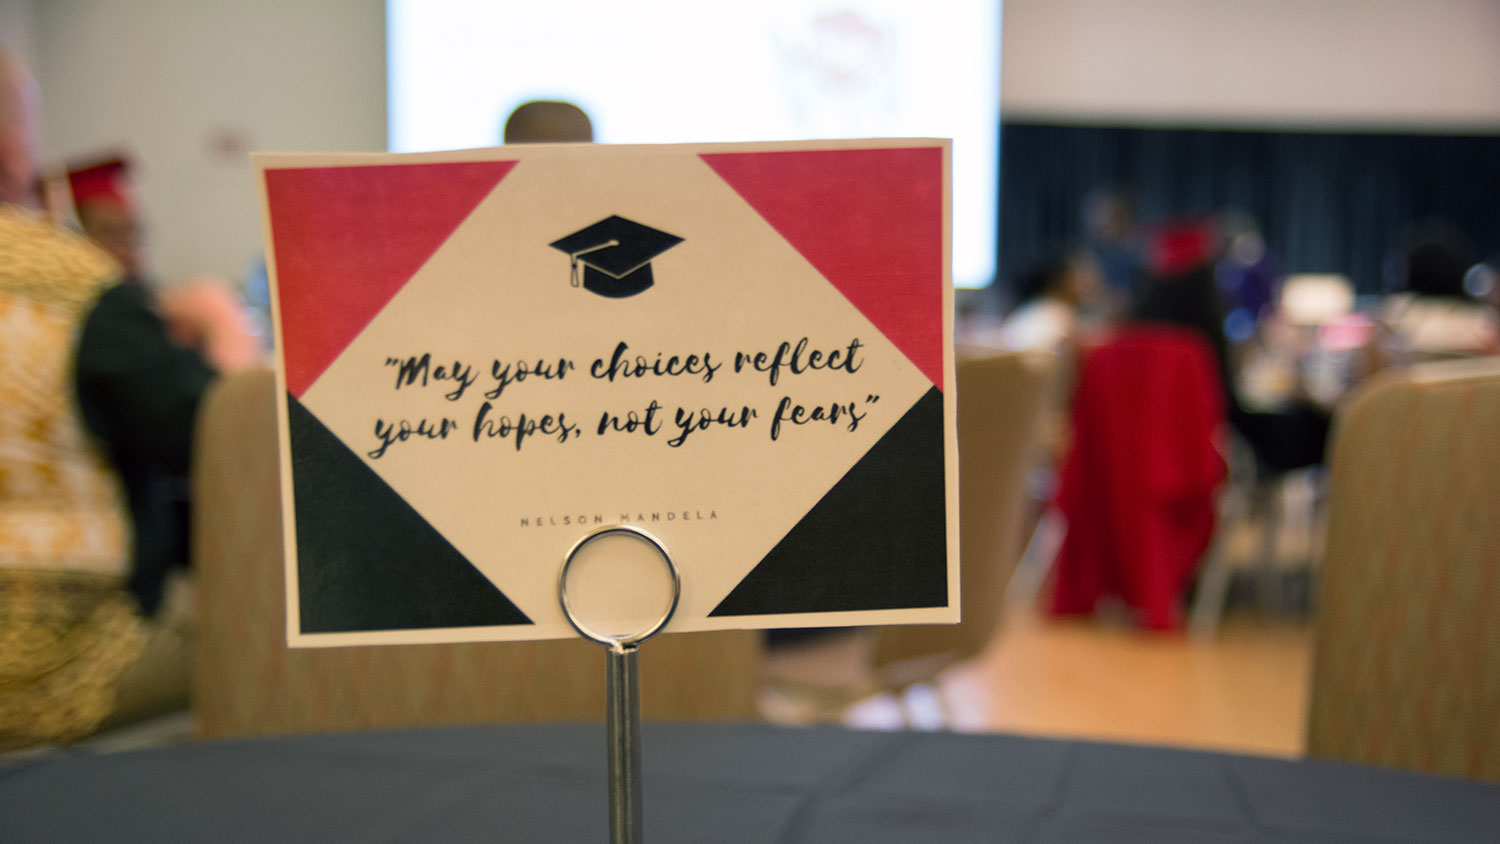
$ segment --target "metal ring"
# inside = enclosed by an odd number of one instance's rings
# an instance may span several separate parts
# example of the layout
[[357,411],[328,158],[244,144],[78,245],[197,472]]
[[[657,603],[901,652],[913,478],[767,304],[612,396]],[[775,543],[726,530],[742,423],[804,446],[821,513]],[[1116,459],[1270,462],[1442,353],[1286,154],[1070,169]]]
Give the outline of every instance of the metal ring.
[[[563,612],[571,626],[583,637],[618,651],[629,650],[660,632],[674,615],[681,594],[681,584],[678,568],[662,542],[649,532],[631,525],[612,525],[593,530],[578,540],[565,556],[558,580],[558,593]],[[642,632],[624,636],[612,636],[595,631],[576,617],[568,594],[567,583],[569,569],[582,549],[595,540],[611,534],[626,534],[645,542],[657,550],[671,577],[671,600],[661,616]]]

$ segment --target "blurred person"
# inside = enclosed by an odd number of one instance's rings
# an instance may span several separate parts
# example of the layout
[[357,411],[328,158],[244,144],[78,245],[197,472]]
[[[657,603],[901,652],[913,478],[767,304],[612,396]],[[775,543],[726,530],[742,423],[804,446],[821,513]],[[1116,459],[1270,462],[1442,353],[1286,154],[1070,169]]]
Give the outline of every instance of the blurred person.
[[38,210],[45,219],[56,227],[76,231],[80,228],[77,223],[71,188],[66,171],[61,168],[53,167],[47,169],[40,175],[36,189]]
[[1486,305],[1493,311],[1500,313],[1500,254],[1490,256],[1482,262],[1476,265],[1465,275],[1464,288],[1467,294]]
[[1223,254],[1215,266],[1215,276],[1228,308],[1225,324],[1226,334],[1233,343],[1243,343],[1252,339],[1262,319],[1276,307],[1280,281],[1278,267],[1255,220],[1246,213],[1230,211],[1222,215],[1220,222],[1224,244]]
[[250,263],[245,274],[244,294],[245,303],[251,316],[253,332],[257,335],[262,355],[268,355],[272,353],[274,345],[274,331],[269,288],[269,272],[264,253],[256,256]]
[[1274,474],[1322,464],[1330,425],[1330,413],[1299,390],[1273,410],[1249,410],[1238,391],[1237,361],[1225,330],[1226,305],[1215,277],[1215,265],[1220,256],[1220,238],[1216,227],[1204,221],[1187,221],[1161,225],[1149,236],[1146,249],[1147,279],[1130,316],[1133,322],[1162,323],[1191,328],[1207,341],[1215,357],[1228,421],[1254,455],[1259,473]]
[[1001,346],[1014,350],[1043,350],[1070,357],[1079,338],[1083,317],[1081,310],[1099,294],[1098,267],[1087,253],[1068,255],[1058,252],[1039,261],[1018,278],[1015,291],[1017,305],[1000,326]]
[[954,341],[956,345],[964,345],[997,348],[1001,345],[1000,328],[1007,313],[1011,308],[1012,293],[999,283],[993,283],[981,288],[959,289],[955,291],[955,304]]
[[1226,388],[1232,385],[1234,363],[1224,329],[1226,307],[1214,276],[1214,266],[1219,254],[1219,232],[1208,220],[1189,219],[1168,222],[1155,226],[1146,237],[1143,252],[1143,273],[1139,282],[1139,292],[1128,314],[1128,321],[1164,323],[1191,328],[1207,341],[1214,352],[1217,367]]
[[1115,600],[1122,602],[1136,624],[1152,630],[1171,630],[1182,626],[1182,598],[1214,533],[1217,492],[1227,472],[1223,445],[1226,397],[1224,368],[1228,358],[1212,271],[1216,233],[1209,227],[1191,222],[1159,228],[1148,238],[1146,252],[1151,279],[1137,288],[1130,314],[1080,360],[1072,401],[1069,436],[1060,464],[1053,505],[1067,526],[1057,552],[1050,610],[1055,615],[1092,614]]
[[113,257],[122,269],[127,279],[140,280],[144,261],[144,246],[132,188],[128,176],[128,164],[122,156],[113,156],[105,160],[68,169],[67,179],[78,224],[84,235]]
[[37,99],[35,83],[18,61],[0,54],[0,254],[0,480],[0,748],[75,739],[90,733],[114,709],[119,681],[145,649],[147,630],[124,586],[129,566],[129,522],[117,484],[106,460],[74,411],[71,365],[77,333],[90,306],[120,272],[105,253],[45,221],[35,210]]
[[76,368],[77,393],[82,417],[96,436],[104,443],[125,487],[133,520],[134,552],[130,588],[145,614],[154,615],[161,605],[169,573],[187,568],[189,511],[187,480],[193,425],[199,400],[217,374],[238,371],[258,362],[260,351],[239,300],[224,282],[201,277],[157,291],[144,278],[145,253],[141,225],[125,159],[116,157],[70,171],[78,222],[87,236],[117,260],[124,277],[100,296],[86,319],[79,340]]
[[504,124],[503,143],[593,142],[593,127],[588,115],[579,107],[569,102],[546,100],[537,100],[524,103],[513,110]]
[[[8,255],[0,267],[0,506],[0,701],[0,747],[77,740],[114,717],[141,716],[186,703],[187,652],[186,615],[160,616],[167,567],[185,562],[185,522],[174,521],[198,400],[216,373],[248,364],[237,311],[209,287],[192,285],[160,301],[139,282],[139,254],[120,253],[132,274],[101,248],[57,228],[35,212],[37,95],[29,72],[12,58],[0,55],[0,247]],[[109,245],[123,249],[137,242],[133,229],[118,228]],[[203,355],[180,344],[174,335],[197,343]]]
[[1028,492],[1037,503],[1049,500],[1054,493],[1055,469],[1071,446],[1071,410],[1078,366],[1087,343],[1085,323],[1088,302],[1096,302],[1102,293],[1096,264],[1088,253],[1058,251],[1036,263],[1016,280],[1017,305],[998,328],[998,346],[1009,350],[1042,352],[1056,357],[1047,410],[1038,439],[1038,446],[1028,478]]
[[1085,247],[1097,263],[1104,288],[1105,317],[1112,319],[1127,314],[1143,278],[1143,263],[1142,246],[1135,220],[1132,201],[1128,192],[1118,186],[1101,186],[1090,191],[1083,199],[1081,213]]
[[1467,238],[1454,226],[1442,220],[1429,220],[1411,226],[1387,263],[1387,288],[1395,291],[1384,303],[1378,318],[1389,331],[1384,352],[1393,361],[1500,354],[1500,322],[1493,308],[1470,292],[1471,280],[1484,274],[1484,266],[1476,262]]

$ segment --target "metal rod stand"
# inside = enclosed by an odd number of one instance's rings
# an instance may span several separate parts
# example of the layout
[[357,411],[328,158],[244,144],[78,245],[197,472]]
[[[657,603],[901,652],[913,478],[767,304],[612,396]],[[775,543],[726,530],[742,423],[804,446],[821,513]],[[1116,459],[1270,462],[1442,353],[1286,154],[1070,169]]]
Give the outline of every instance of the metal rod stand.
[[610,838],[612,844],[640,844],[643,840],[641,734],[642,729],[638,677],[638,647],[615,645],[606,651],[608,773],[610,785],[609,804]]
[[[583,637],[606,646],[606,721],[609,823],[611,844],[643,844],[641,735],[642,731],[638,673],[639,644],[661,631],[675,612],[681,592],[680,577],[676,566],[663,544],[646,531],[630,526],[610,526],[590,532],[575,544],[564,560],[558,583],[559,598],[566,619]],[[569,571],[574,561],[585,547],[598,540],[618,541],[622,538],[645,543],[658,554],[670,578],[670,600],[660,615],[640,630],[626,634],[608,634],[595,629],[575,612],[568,588]]]

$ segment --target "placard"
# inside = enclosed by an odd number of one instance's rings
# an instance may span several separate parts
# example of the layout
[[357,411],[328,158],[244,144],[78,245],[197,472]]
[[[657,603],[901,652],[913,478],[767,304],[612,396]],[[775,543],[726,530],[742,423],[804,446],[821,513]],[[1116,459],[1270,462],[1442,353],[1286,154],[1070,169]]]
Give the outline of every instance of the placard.
[[681,599],[668,630],[954,622],[958,617],[957,518],[949,254],[949,147],[947,141],[899,139],[806,143],[642,146],[546,145],[407,155],[258,155],[276,337],[290,644],[304,646],[555,638],[575,635],[558,606],[557,578],[564,553],[586,532],[608,524],[636,525],[662,540],[682,572]]

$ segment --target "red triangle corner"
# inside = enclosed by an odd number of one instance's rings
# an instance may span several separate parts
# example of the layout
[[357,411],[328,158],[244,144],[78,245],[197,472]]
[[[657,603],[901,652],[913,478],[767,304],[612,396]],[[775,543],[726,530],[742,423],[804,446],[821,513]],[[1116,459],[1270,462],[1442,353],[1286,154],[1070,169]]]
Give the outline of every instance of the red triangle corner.
[[515,161],[462,162],[275,169],[265,171],[267,204],[270,216],[282,330],[282,358],[289,392],[299,398],[515,166]]
[[701,158],[883,333],[940,390],[944,383],[943,150],[938,147],[887,148],[702,154]]

